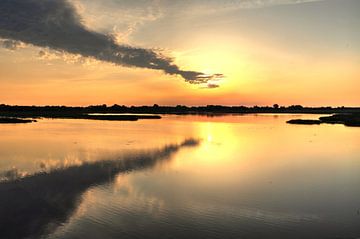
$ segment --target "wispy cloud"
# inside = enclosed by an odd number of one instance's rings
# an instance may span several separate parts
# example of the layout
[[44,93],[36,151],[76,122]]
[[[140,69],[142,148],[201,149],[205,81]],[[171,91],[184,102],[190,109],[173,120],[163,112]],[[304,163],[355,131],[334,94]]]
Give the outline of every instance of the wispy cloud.
[[176,14],[208,14],[231,10],[269,7],[279,5],[299,4],[304,3],[322,1],[327,0],[119,0],[69,0],[75,6],[82,16],[84,21],[85,25],[101,31],[106,29],[107,31],[115,26],[123,31],[122,34],[130,34],[138,26],[148,22],[154,21],[160,18]]
[[118,44],[114,37],[88,29],[83,23],[82,19],[72,4],[66,0],[0,0],[0,38],[7,39],[13,41],[18,41],[41,47],[47,47],[54,50],[63,51],[74,54],[78,54],[85,57],[91,57],[101,61],[110,62],[119,65],[131,67],[136,67],[161,70],[170,75],[179,75],[184,78],[186,82],[194,84],[206,83],[210,80],[213,80],[224,77],[220,74],[208,75],[201,72],[193,71],[183,70],[173,62],[173,59],[165,56],[151,49],[148,49]]
[[[207,1],[213,4],[222,4],[227,7],[232,8],[257,8],[273,6],[277,5],[298,4],[310,2],[324,1],[326,0],[222,0],[218,1],[214,0],[209,0]],[[204,2],[204,0],[196,0],[199,2]]]

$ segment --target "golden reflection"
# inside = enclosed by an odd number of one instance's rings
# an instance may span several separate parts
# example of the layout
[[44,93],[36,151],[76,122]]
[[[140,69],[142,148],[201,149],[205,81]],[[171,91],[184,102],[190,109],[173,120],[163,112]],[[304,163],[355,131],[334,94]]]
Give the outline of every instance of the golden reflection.
[[[313,195],[325,202],[329,201],[328,195],[345,193],[352,196],[356,190],[359,177],[359,130],[338,125],[324,125],[314,126],[285,124],[294,115],[231,115],[214,117],[198,116],[164,116],[160,121],[120,122],[109,122],[65,120],[41,120],[37,123],[18,127],[0,126],[2,130],[0,137],[0,170],[16,168],[15,173],[25,171],[30,173],[38,172],[38,162],[47,165],[55,165],[60,162],[67,165],[96,160],[111,159],[128,150],[144,149],[140,153],[152,152],[147,149],[158,149],[170,143],[180,143],[187,138],[202,138],[201,144],[196,147],[186,147],[177,152],[168,160],[163,160],[148,167],[143,167],[145,162],[127,172],[118,171],[111,176],[107,174],[117,165],[110,165],[110,170],[104,169],[104,180],[96,181],[98,173],[104,167],[95,167],[92,175],[84,171],[83,178],[89,179],[92,183],[84,187],[78,177],[68,177],[63,189],[55,198],[60,198],[58,203],[68,203],[67,199],[76,204],[77,208],[68,221],[55,232],[55,238],[63,238],[62,234],[76,229],[84,220],[103,225],[112,225],[116,228],[123,228],[131,215],[135,221],[143,217],[150,221],[166,218],[174,212],[183,213],[190,218],[215,217],[223,221],[223,215],[232,216],[236,220],[243,217],[274,223],[302,220],[318,220],[318,211],[303,210]],[[54,188],[50,182],[47,186],[47,175],[43,175],[43,184],[51,193]],[[311,208],[317,208],[316,202],[312,202]],[[319,185],[324,192],[319,192]],[[120,217],[126,220],[116,220]]]

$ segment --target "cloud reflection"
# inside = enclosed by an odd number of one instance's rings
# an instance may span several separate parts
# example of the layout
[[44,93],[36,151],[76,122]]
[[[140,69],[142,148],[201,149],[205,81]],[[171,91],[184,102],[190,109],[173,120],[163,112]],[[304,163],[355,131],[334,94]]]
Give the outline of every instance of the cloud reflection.
[[113,181],[118,173],[144,169],[153,167],[160,162],[168,160],[178,151],[185,147],[194,147],[198,145],[200,141],[193,139],[188,139],[179,144],[173,144],[167,145],[162,148],[141,153],[135,152],[116,160],[107,160],[85,163],[80,165],[57,169],[47,173],[41,173],[16,179],[17,173],[9,173],[10,177],[8,181],[0,183],[0,238],[36,238],[51,232],[59,225],[67,221],[79,204],[82,195],[89,187]]

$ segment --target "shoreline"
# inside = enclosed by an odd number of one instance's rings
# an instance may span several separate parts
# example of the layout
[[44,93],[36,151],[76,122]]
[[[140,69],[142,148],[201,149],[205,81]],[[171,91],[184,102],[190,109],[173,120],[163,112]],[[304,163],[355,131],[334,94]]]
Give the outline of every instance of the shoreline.
[[349,127],[360,127],[360,113],[353,113],[351,114],[334,114],[330,116],[325,116],[321,117],[317,120],[305,119],[293,119],[286,122],[286,123],[291,124],[311,125],[330,124],[342,124]]

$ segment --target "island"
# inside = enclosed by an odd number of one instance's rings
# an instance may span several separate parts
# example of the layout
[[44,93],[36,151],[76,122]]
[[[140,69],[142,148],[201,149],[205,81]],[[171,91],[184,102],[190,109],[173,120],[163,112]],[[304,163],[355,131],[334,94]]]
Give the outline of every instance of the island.
[[330,124],[342,124],[346,126],[359,127],[360,127],[360,113],[346,113],[342,114],[334,114],[330,116],[324,116],[319,118],[319,120],[301,119],[294,119],[287,121],[287,123],[292,124],[296,124],[311,125],[315,124],[317,125],[325,123]]
[[303,119],[294,119],[287,121],[287,123],[292,124],[300,124],[309,125],[319,124],[323,123],[319,120]]
[[10,124],[27,123],[35,122],[37,121],[32,119],[28,119],[12,118],[4,117],[0,117],[0,124]]

